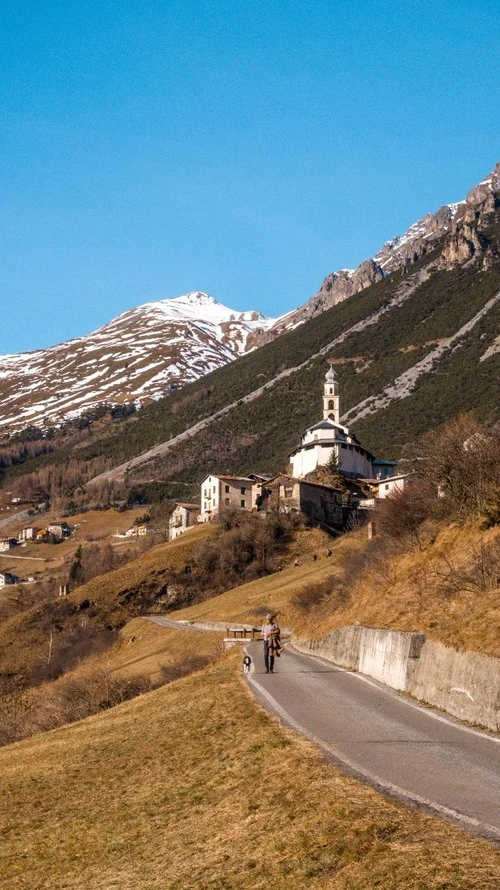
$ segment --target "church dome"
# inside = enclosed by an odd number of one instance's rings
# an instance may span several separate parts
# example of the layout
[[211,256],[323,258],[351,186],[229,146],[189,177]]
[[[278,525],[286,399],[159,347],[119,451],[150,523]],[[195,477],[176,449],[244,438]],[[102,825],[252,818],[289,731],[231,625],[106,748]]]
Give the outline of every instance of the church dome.
[[336,375],[331,365],[330,368],[327,372],[325,376],[325,379],[327,383],[336,383],[337,381]]

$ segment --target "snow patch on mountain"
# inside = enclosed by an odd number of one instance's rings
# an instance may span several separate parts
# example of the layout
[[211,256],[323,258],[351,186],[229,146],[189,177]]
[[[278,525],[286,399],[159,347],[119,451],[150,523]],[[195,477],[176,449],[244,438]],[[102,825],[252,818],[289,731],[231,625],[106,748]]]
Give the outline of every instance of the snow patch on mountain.
[[85,336],[42,350],[19,354],[0,356],[0,429],[16,431],[30,424],[42,426],[56,425],[102,403],[133,403],[140,407],[169,393],[172,386],[178,387],[232,361],[247,350],[249,338],[269,329],[277,321],[256,311],[236,312],[206,293],[192,292],[172,299],[150,302],[121,314],[103,327]]

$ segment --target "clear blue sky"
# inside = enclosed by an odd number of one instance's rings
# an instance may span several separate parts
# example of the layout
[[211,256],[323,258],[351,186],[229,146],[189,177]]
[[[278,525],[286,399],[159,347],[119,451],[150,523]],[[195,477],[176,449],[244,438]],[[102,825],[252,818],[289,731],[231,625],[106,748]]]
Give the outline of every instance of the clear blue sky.
[[259,309],[270,315],[279,315],[307,301],[330,271],[356,265],[421,216],[461,197],[499,161],[499,0],[328,0],[51,0],[4,0],[0,15],[1,126],[0,131],[0,285],[1,291],[0,354],[45,347],[92,331],[134,305],[203,289],[234,309]]

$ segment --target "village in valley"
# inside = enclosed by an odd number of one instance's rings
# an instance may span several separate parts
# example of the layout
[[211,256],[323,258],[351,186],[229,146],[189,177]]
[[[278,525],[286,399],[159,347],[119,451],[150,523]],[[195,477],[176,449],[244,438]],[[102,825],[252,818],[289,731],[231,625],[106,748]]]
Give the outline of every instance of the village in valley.
[[[282,512],[301,512],[311,521],[334,535],[348,527],[355,518],[359,521],[367,517],[378,501],[403,490],[410,480],[410,474],[397,474],[397,461],[389,459],[377,459],[362,445],[351,431],[340,423],[340,393],[338,380],[331,363],[323,384],[323,418],[306,430],[299,445],[290,456],[290,473],[271,476],[250,473],[246,476],[225,475],[212,472],[202,480],[199,503],[177,502],[170,518],[169,535],[170,541],[198,524],[212,521],[222,509],[229,508],[262,513],[273,509]],[[325,467],[333,483],[314,478],[325,474]]]

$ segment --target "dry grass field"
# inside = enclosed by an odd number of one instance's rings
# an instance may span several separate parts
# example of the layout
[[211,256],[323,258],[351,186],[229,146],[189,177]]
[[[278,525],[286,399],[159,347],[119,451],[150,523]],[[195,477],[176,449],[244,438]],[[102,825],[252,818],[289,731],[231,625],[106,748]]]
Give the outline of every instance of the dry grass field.
[[500,850],[430,816],[396,805],[339,773],[312,746],[285,729],[258,707],[239,676],[240,653],[231,653],[214,666],[86,720],[0,749],[0,888],[7,890],[229,890],[285,886],[290,890],[366,890],[372,888],[396,890],[496,890],[500,884]]
[[[91,542],[103,543],[108,542],[119,551],[134,545],[134,540],[113,537],[117,534],[122,534],[131,526],[136,518],[144,514],[144,508],[134,508],[120,513],[115,510],[89,511],[66,518],[67,523],[75,529],[71,537],[57,544],[39,543],[30,541],[1,555],[0,562],[0,570],[12,572],[22,579],[32,576],[41,581],[60,577],[71,562],[78,547]],[[48,523],[62,521],[58,514],[40,514],[21,521],[14,519],[1,529],[0,537],[16,537],[20,530],[28,526],[45,527]]]
[[[258,706],[240,677],[241,650],[222,654],[221,634],[174,631],[138,617],[125,623],[112,646],[66,675],[80,679],[97,668],[127,679],[142,676],[156,683],[166,668],[198,654],[216,660],[212,666],[93,716],[0,749],[0,890],[232,890],[282,884],[290,890],[404,890],[493,890],[500,886],[500,850],[435,818],[396,804],[341,774],[313,746],[281,726]],[[373,549],[366,560],[366,529],[331,542],[319,530],[302,530],[283,559],[283,570],[172,614],[173,619],[260,623],[263,609],[277,610],[280,623],[301,635],[317,636],[341,624],[356,621],[383,626],[418,628],[451,645],[499,654],[498,590],[442,590],[443,555],[455,572],[469,564],[479,544],[496,540],[499,532],[484,533],[474,526],[432,530],[424,547],[397,550],[382,558]],[[105,621],[126,616],[120,599],[131,588],[157,583],[166,567],[182,567],[195,545],[215,532],[205,525],[169,544],[156,546],[131,563],[77,589],[68,599],[88,597],[97,603]],[[23,658],[21,649],[15,653],[15,621],[2,627],[3,652],[12,649],[13,664]],[[300,592],[316,588],[333,590],[305,609]],[[348,585],[349,597],[337,594]]]
[[[425,632],[431,638],[463,650],[473,650],[500,657],[500,603],[497,565],[491,569],[490,584],[477,578],[486,565],[479,565],[475,574],[470,564],[481,559],[481,548],[492,546],[500,551],[500,528],[483,532],[475,522],[465,527],[456,525],[433,529],[424,547],[397,548],[384,555],[376,537],[367,551],[366,529],[361,529],[329,543],[333,554],[328,558],[325,554],[325,539],[320,532],[312,530],[301,533],[295,546],[300,557],[298,567],[290,559],[283,571],[230,590],[215,598],[175,613],[171,617],[189,620],[252,622],[270,607],[278,613],[280,625],[292,627],[298,636],[316,638],[343,624],[361,623],[372,626]],[[304,588],[321,587],[325,582],[331,593],[326,593],[308,609],[299,608],[294,601]]]
[[[195,529],[189,536],[180,537],[172,542],[155,546],[134,560],[109,573],[97,577],[77,588],[67,596],[55,601],[55,619],[58,609],[70,608],[84,600],[90,600],[95,603],[96,625],[119,627],[130,619],[130,613],[123,601],[130,591],[135,591],[141,588],[147,589],[149,585],[156,586],[161,583],[162,573],[170,567],[177,568],[184,564],[194,544],[213,533],[213,529],[206,526]],[[30,658],[37,658],[46,645],[48,631],[46,627],[40,627],[36,606],[27,611],[16,614],[0,623],[0,650],[2,654],[2,669],[9,671],[19,670],[23,665],[28,666]]]

